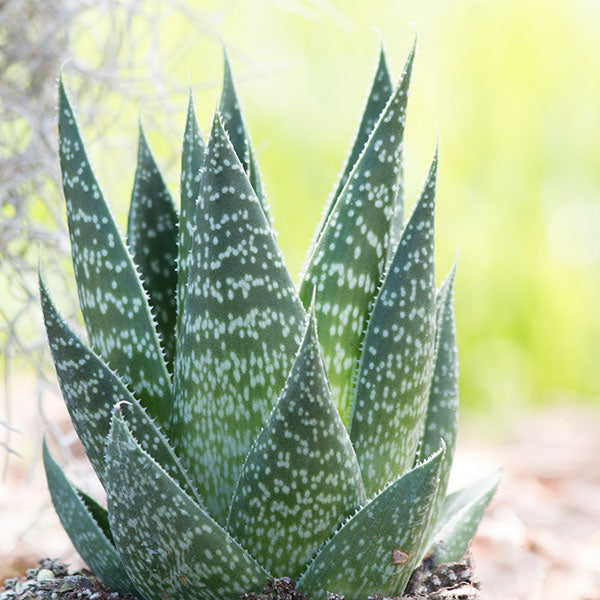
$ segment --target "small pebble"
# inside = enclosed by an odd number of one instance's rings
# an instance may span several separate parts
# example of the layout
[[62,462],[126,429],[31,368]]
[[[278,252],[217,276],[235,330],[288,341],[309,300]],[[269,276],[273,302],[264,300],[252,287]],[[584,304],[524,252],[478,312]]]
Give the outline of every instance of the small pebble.
[[41,581],[47,581],[56,579],[54,574],[51,570],[47,569],[40,569],[37,574],[36,578],[38,582]]

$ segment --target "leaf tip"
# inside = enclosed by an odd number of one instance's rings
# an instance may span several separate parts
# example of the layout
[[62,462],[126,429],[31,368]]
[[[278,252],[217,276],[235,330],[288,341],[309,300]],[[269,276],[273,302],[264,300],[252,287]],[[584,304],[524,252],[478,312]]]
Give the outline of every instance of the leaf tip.
[[228,87],[233,85],[231,66],[229,55],[226,44],[222,36],[219,34],[220,41],[222,49],[223,57],[223,81],[222,98],[226,92]]
[[117,413],[117,411],[120,415],[122,412],[122,408],[120,407],[124,404],[127,405],[132,406],[131,402],[126,400],[122,400],[120,401],[115,403],[112,408],[113,409],[113,413]]
[[383,34],[379,28],[372,24],[371,29],[378,37],[380,53],[379,54],[379,62],[381,66],[381,63],[386,61],[385,46],[385,40]]
[[45,433],[42,440],[42,453],[44,464],[44,466],[45,464],[53,459],[50,453],[47,442],[47,437]]

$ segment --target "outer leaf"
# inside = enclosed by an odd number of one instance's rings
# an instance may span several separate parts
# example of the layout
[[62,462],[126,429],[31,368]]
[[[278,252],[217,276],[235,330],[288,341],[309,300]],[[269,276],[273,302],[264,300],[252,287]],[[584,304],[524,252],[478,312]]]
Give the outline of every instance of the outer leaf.
[[62,393],[74,426],[89,459],[102,483],[106,486],[105,471],[104,441],[108,435],[111,416],[115,403],[122,403],[130,426],[145,448],[190,493],[196,497],[196,493],[165,437],[148,416],[137,400],[132,396],[118,376],[72,332],[57,311],[51,300],[40,274],[40,292],[45,324],[51,352]]
[[393,91],[393,87],[383,45],[381,45],[377,67],[356,134],[355,139],[333,194],[324,213],[324,216],[315,242],[319,239],[327,221],[335,205],[373,130]]
[[219,109],[223,122],[224,127],[228,135],[237,156],[247,175],[266,217],[267,221],[271,224],[271,220],[254,151],[252,147],[249,133],[244,120],[234,83],[229,58],[224,47],[224,75],[222,92]]
[[114,540],[110,528],[107,509],[102,506],[94,499],[77,487],[76,492],[79,497],[94,520],[114,547]]
[[437,523],[433,540],[428,553],[433,554],[436,564],[459,561],[463,555],[475,533],[483,515],[484,510],[491,500],[499,484],[501,476],[501,471],[497,469],[481,480],[447,496],[444,503],[442,511]]
[[125,595],[129,593],[136,595],[136,591],[127,574],[119,556],[112,542],[92,515],[80,497],[65,476],[62,470],[49,453],[45,440],[43,446],[43,457],[47,480],[53,504],[61,522],[77,551],[93,572],[109,587]]
[[163,424],[168,423],[171,400],[170,381],[146,296],[129,255],[90,166],[76,122],[61,79],[59,90],[59,145],[64,193],[66,200],[73,261],[82,313],[92,345],[132,388],[149,414]]
[[181,192],[181,200],[179,230],[177,285],[177,339],[179,338],[186,290],[188,269],[194,229],[195,228],[196,204],[200,187],[200,173],[204,161],[205,145],[197,122],[191,89],[190,89],[182,152],[180,188]]
[[162,341],[168,368],[172,372],[175,348],[176,297],[177,275],[177,234],[178,218],[173,201],[149,147],[140,122],[139,132],[138,159],[128,221],[127,241],[135,263],[138,268],[156,323],[157,331]]
[[446,457],[440,472],[440,482],[437,499],[431,523],[436,523],[445,497],[455,448],[458,422],[458,357],[456,339],[456,331],[453,307],[453,288],[456,269],[455,264],[438,292],[436,303],[436,315],[437,327],[435,351],[435,360],[419,456],[420,462],[433,453],[442,438],[446,446]]
[[319,350],[316,321],[312,312],[304,339],[278,404],[247,458],[234,495],[228,521],[228,529],[239,542],[252,550],[257,559],[275,576],[297,577],[305,566],[341,522],[358,508],[365,499],[359,466],[350,440],[334,404]]
[[300,296],[306,307],[316,289],[316,313],[320,328],[320,340],[333,393],[344,423],[348,424],[354,372],[369,311],[385,267],[389,233],[398,188],[399,164],[405,120],[407,95],[414,54],[414,46],[407,61],[401,81],[390,99],[333,210],[311,258],[300,288]]
[[400,174],[398,190],[396,201],[390,232],[390,243],[388,247],[388,264],[392,259],[401,237],[404,227],[404,172],[404,159],[402,154],[400,166]]
[[[404,207],[405,201],[404,178],[404,153],[403,148],[400,156],[398,189],[396,199],[395,207],[390,230],[390,243],[388,247],[388,263],[393,258],[396,249],[401,237],[404,227]],[[416,38],[414,43],[416,46]]]
[[367,496],[399,476],[413,464],[423,427],[433,363],[435,316],[434,233],[435,187],[437,168],[437,150],[419,199],[411,216],[377,297],[366,331],[355,389],[351,425],[351,436],[360,463]]
[[[309,598],[320,599],[326,597],[327,592],[342,593],[347,600],[361,600],[371,595],[396,596],[402,593],[419,558],[419,548],[428,526],[437,488],[439,470],[444,454],[442,449],[429,460],[407,473],[381,492],[368,504],[347,521],[322,549],[299,580],[298,589]],[[394,560],[397,554],[406,555],[406,562],[399,564]]]
[[263,185],[255,152],[251,144],[249,132],[247,130],[246,134],[248,139],[249,159],[249,169],[248,174],[249,180],[258,198],[266,218],[268,222],[272,225],[272,219],[270,215],[270,208],[266,198],[266,194]]
[[180,600],[238,600],[242,592],[254,589],[258,590],[268,575],[251,556],[196,504],[178,485],[136,442],[120,416],[116,415],[113,420],[107,446],[108,501],[109,517],[118,550],[132,580],[146,600],[171,597]]
[[184,309],[182,334],[178,342],[178,360],[175,383],[173,435],[179,455],[191,471],[210,511],[221,524],[225,523],[231,498],[245,458],[272,410],[295,358],[304,327],[305,315],[269,225],[217,114],[214,120],[201,180],[196,229],[189,267],[188,290]]

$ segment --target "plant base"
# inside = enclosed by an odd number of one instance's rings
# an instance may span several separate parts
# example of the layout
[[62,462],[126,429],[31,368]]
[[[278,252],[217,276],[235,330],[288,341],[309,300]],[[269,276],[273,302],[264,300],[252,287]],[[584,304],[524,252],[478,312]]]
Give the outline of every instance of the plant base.
[[[0,594],[0,600],[90,600],[134,600],[132,596],[121,597],[101,583],[97,577],[86,569],[69,575],[67,564],[51,559],[41,559],[37,567],[28,570],[25,577],[7,579],[4,584],[4,589]],[[431,562],[425,560],[419,569],[415,571],[409,582],[405,595],[390,600],[480,600],[479,585],[473,578],[470,556],[466,554],[460,562],[433,568]],[[261,593],[247,593],[242,596],[242,600],[307,600],[295,587],[295,582],[287,577],[268,581]],[[344,600],[343,596],[329,593],[328,600]],[[371,596],[368,600],[389,600],[380,596]]]
[[[396,598],[390,598],[379,596],[369,596],[369,600],[480,600],[479,583],[474,580],[470,554],[466,553],[462,560],[456,563],[440,565],[436,568],[430,560],[424,560],[420,567],[412,575],[404,595]],[[242,600],[309,600],[295,588],[295,582],[287,577],[274,580],[269,580],[261,593],[247,593],[242,596]],[[329,594],[327,600],[345,600],[343,595]]]

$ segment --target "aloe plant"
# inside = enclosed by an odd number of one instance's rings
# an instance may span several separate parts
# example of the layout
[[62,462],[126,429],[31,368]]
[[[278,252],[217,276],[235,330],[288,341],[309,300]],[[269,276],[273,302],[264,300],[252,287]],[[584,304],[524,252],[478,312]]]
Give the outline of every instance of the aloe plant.
[[99,578],[116,590],[146,599],[231,599],[261,588],[268,578],[288,576],[310,600],[326,599],[327,592],[343,593],[348,600],[402,593],[411,574],[425,555],[441,562],[460,559],[498,483],[498,473],[447,497],[446,492],[457,427],[458,377],[453,302],[454,267],[437,292],[434,273],[434,220],[437,150],[412,214],[403,222],[402,156],[407,97],[414,56],[414,44],[397,85],[393,87],[382,49],[354,144],[316,233],[299,288],[294,286],[277,245],[254,152],[226,58],[222,97],[205,146],[190,96],[183,143],[179,211],[162,179],[141,127],[126,244],[121,236],[91,168],[62,80],[59,87],[59,150],[75,274],[89,344],[80,340],[56,310],[40,273],[41,300],[48,338],[60,385],[75,428],[106,493],[107,509],[71,484],[44,445],[46,474],[54,506],[75,547]]

